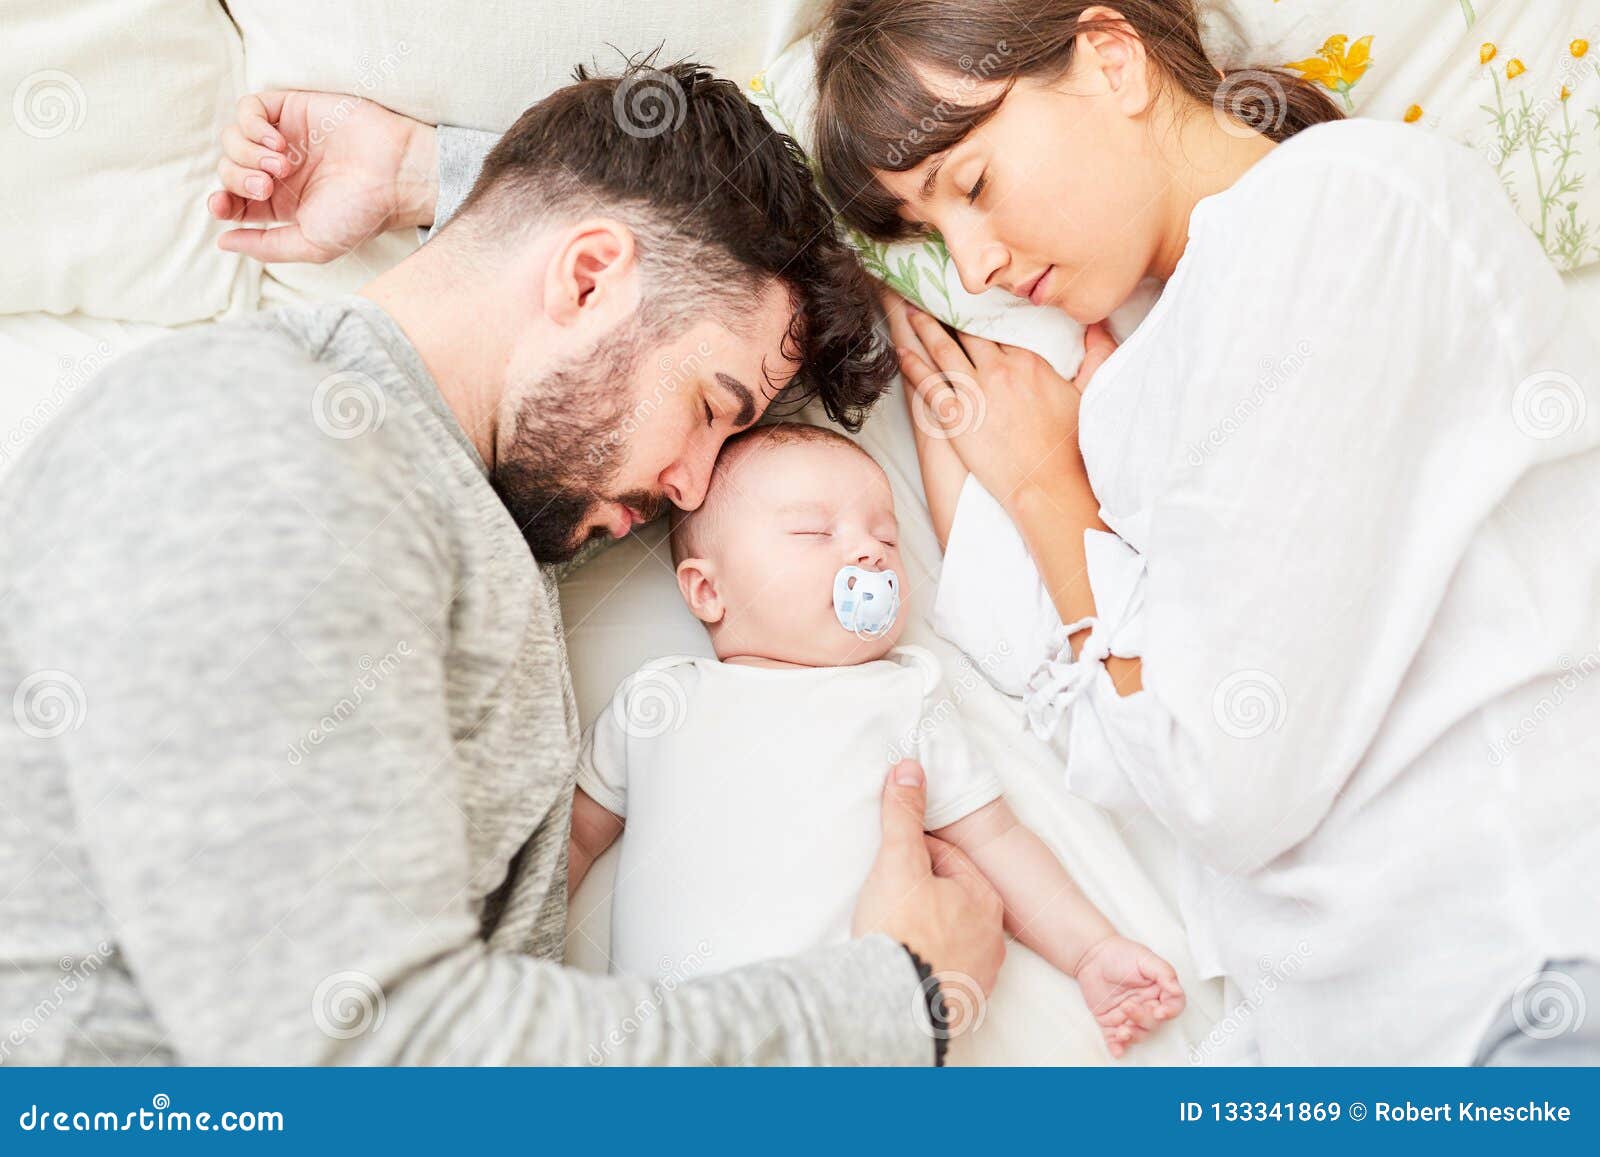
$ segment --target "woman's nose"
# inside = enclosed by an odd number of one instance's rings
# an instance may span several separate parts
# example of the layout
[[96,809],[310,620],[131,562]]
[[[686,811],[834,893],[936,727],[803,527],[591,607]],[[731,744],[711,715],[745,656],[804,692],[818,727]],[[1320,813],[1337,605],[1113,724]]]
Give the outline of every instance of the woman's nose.
[[978,295],[993,287],[999,274],[1008,265],[1008,255],[1004,246],[983,236],[976,230],[968,229],[945,237],[947,248],[955,264],[962,284],[968,293]]

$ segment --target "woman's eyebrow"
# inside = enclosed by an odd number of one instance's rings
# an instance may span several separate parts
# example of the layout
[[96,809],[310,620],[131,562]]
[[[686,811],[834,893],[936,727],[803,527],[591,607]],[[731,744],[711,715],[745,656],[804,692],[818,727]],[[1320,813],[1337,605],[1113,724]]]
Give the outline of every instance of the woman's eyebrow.
[[933,194],[939,173],[949,156],[948,152],[938,156],[930,166],[919,190],[919,200],[927,201]]
[[727,373],[719,371],[714,374],[715,379],[735,400],[739,407],[732,423],[737,430],[751,424],[755,417],[755,401],[752,392],[740,381]]

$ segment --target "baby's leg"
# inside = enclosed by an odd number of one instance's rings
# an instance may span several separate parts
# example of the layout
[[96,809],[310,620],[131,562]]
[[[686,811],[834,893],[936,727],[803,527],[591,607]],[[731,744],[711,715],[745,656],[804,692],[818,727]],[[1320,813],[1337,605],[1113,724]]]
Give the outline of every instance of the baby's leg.
[[931,415],[919,415],[913,390],[903,385],[913,428],[917,454],[930,516],[941,550],[946,548],[957,506],[968,471],[948,437],[938,432],[930,432],[923,427],[933,421]]

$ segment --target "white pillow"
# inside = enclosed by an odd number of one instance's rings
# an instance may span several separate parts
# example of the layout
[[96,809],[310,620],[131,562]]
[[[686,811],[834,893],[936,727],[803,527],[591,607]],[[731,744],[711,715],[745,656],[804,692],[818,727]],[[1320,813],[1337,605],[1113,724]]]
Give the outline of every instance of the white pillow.
[[239,257],[215,249],[221,226],[211,220],[203,202],[214,185],[218,138],[242,89],[243,67],[237,35],[216,0],[5,0],[5,33],[0,42],[0,241],[6,273],[0,277],[0,314],[36,310],[169,324],[214,317],[232,306],[254,303],[253,276]]
[[[352,93],[430,123],[504,132],[525,108],[567,83],[580,62],[614,70],[622,57],[661,48],[661,59],[693,58],[742,81],[786,43],[802,0],[690,0],[624,5],[548,0],[478,0],[446,7],[430,0],[388,0],[375,4],[330,4],[325,0],[232,0],[230,7],[244,38],[248,89],[299,88]],[[319,298],[352,291],[408,254],[418,243],[414,229],[376,238],[343,258],[324,266],[278,265],[267,268],[268,277],[296,294]],[[264,292],[269,301],[285,297],[269,285]]]
[[1454,3],[1396,3],[1392,0],[1300,0],[1294,4],[1243,0],[1207,0],[1211,50],[1223,64],[1286,66],[1319,82],[1350,112],[1400,121],[1443,133],[1474,147],[1496,168],[1507,191],[1557,267],[1566,271],[1600,259],[1600,0],[1458,0]]

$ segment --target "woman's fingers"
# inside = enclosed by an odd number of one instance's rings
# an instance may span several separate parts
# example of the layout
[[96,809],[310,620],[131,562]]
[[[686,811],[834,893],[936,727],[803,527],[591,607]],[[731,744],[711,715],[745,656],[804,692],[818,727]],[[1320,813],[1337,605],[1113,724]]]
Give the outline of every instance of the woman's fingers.
[[927,360],[926,352],[911,326],[908,315],[908,303],[899,294],[887,289],[881,294],[892,342],[898,348],[909,349],[923,356]]
[[961,346],[936,319],[922,311],[914,309],[907,310],[913,330],[939,371],[949,374],[960,374],[973,378],[977,377],[971,360]]
[[1117,348],[1117,343],[1103,322],[1097,322],[1087,328],[1085,335],[1085,354],[1077,374],[1072,384],[1081,396],[1095,373]]

